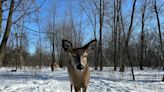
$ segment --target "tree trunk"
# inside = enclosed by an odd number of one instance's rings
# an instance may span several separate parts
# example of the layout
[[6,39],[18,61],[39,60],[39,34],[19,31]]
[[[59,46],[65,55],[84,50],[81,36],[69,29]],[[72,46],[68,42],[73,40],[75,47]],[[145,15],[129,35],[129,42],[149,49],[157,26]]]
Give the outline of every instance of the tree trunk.
[[134,74],[132,61],[130,56],[129,49],[129,40],[131,35],[133,22],[134,12],[135,10],[136,0],[134,0],[133,7],[132,8],[132,12],[130,24],[128,31],[127,39],[126,39],[125,43],[125,47],[127,58],[130,64],[132,76],[134,81],[135,79],[135,78]]
[[[123,30],[123,27],[121,27],[121,22],[122,20],[121,20],[122,14],[121,14],[122,0],[117,0],[117,8],[116,8],[117,12],[116,12],[116,16],[118,17],[116,19],[117,21],[116,21],[116,28],[118,33],[118,38],[117,39],[118,39],[118,45],[117,45],[117,48],[118,48],[117,54],[118,53],[118,60],[117,60],[116,64],[119,62],[120,63],[120,71],[122,72],[122,71],[124,71],[124,67],[121,60],[121,33],[122,31],[121,30]],[[116,37],[117,37],[117,36]]]
[[[52,22],[53,20],[53,25],[52,23],[53,28],[52,31],[53,29],[52,36],[52,56],[51,69],[52,73],[54,71],[54,67],[55,59],[55,32],[56,18],[56,9],[53,13],[52,20],[53,18]],[[56,7],[56,6],[55,5],[55,7]]]
[[114,71],[116,71],[117,65],[116,66],[116,62],[117,48],[117,27],[116,22],[117,24],[116,18],[117,18],[116,14],[117,10],[116,12],[117,8],[116,10],[116,4],[115,0],[114,1],[114,23],[113,21],[114,25],[114,30],[113,28],[114,36],[114,46],[113,59],[114,67]]
[[12,16],[14,9],[14,0],[11,0],[9,12],[7,22],[5,31],[4,35],[2,39],[2,41],[0,45],[0,66],[2,66],[3,56],[4,58],[6,46],[9,36],[11,30],[12,22]]
[[54,38],[55,34],[53,29],[53,36],[52,49],[53,49],[52,52],[52,58],[51,69],[52,73],[54,71],[54,67],[53,66],[55,62],[55,45],[54,41],[55,39]]
[[[164,59],[164,54],[163,45],[161,32],[160,21],[157,9],[156,0],[154,0],[154,8],[156,16],[158,29],[159,33],[160,46],[162,55],[161,56],[162,58],[161,59],[163,68],[164,70],[164,62],[163,57]],[[163,82],[164,80],[164,74],[162,80]]]
[[141,24],[142,24],[141,29],[141,44],[140,42],[141,46],[141,50],[140,63],[140,70],[143,70],[143,60],[144,50],[145,46],[144,48],[145,42],[145,34],[144,27],[145,23],[144,25],[145,21],[145,12],[147,0],[145,0],[144,5],[141,11],[142,15],[142,19]]
[[99,52],[98,55],[99,53],[100,67],[100,71],[104,70],[103,69],[103,65],[102,56],[103,52],[102,54],[102,32],[103,24],[104,10],[104,0],[100,0],[100,13],[99,18],[100,16],[99,20],[100,24],[99,22],[100,26],[100,30],[99,28],[100,35],[99,40]]
[[[125,65],[126,57],[126,53],[125,49],[122,50],[122,55],[119,57],[122,57],[122,60],[120,62],[120,72],[124,72],[125,67],[124,63]],[[120,11],[121,24],[122,28],[123,35],[124,43],[125,43],[125,38],[126,40],[125,33],[123,20],[122,11]],[[123,44],[122,43],[122,48],[126,48],[125,47],[125,44]]]
[[0,36],[1,38],[2,28],[2,0],[0,0]]
[[[1,38],[2,28],[2,0],[0,0],[0,36]],[[0,54],[0,67],[2,64],[2,57],[4,56],[1,55],[1,51]]]

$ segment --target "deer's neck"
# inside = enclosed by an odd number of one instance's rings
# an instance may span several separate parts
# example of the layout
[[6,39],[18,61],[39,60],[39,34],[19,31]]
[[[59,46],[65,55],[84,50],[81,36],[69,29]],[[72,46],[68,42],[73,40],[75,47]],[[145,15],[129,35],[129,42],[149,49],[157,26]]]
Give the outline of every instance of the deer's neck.
[[90,76],[90,74],[89,65],[87,64],[82,71],[80,71],[74,68],[72,64],[71,65],[71,61],[69,61],[67,65],[68,72],[70,81],[71,81],[71,84],[75,85],[79,85],[81,87],[87,86],[89,82]]

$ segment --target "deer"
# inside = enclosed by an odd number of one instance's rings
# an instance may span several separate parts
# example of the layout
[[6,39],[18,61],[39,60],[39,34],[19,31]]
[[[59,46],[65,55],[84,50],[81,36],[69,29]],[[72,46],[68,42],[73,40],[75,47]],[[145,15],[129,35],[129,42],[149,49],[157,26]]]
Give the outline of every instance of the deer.
[[91,41],[82,47],[76,48],[74,48],[71,42],[67,40],[63,39],[65,40],[62,40],[62,46],[65,52],[68,52],[68,57],[69,55],[70,59],[67,63],[68,76],[69,76],[71,91],[72,92],[72,88],[74,87],[75,92],[81,92],[81,89],[85,92],[87,91],[87,87],[89,83],[90,78],[90,74],[89,65],[87,61],[87,60],[89,49],[91,46],[93,50],[93,46],[95,46],[97,42],[96,39]]

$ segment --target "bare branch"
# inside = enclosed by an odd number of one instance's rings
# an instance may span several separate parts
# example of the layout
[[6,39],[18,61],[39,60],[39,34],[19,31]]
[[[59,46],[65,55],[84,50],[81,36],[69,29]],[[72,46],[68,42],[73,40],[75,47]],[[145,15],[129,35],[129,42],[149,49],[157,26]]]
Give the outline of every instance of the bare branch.
[[35,12],[42,7],[45,1],[45,0],[41,3],[41,5],[40,6],[33,10],[29,11],[27,10],[29,10],[32,3],[30,5],[23,13],[24,14],[20,15],[20,17],[11,24],[13,24],[17,23],[20,19],[22,19],[25,15],[30,14]]

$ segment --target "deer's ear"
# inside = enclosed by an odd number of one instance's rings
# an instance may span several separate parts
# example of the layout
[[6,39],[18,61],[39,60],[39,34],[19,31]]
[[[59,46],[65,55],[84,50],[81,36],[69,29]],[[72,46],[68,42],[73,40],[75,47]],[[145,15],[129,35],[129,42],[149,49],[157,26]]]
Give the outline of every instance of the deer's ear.
[[86,49],[90,48],[93,49],[96,47],[97,40],[95,40],[97,39],[93,40],[86,44],[84,47]]
[[70,41],[66,40],[62,40],[62,46],[64,50],[68,52],[72,51],[72,43]]

